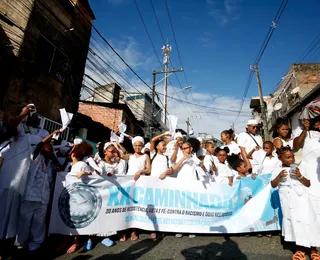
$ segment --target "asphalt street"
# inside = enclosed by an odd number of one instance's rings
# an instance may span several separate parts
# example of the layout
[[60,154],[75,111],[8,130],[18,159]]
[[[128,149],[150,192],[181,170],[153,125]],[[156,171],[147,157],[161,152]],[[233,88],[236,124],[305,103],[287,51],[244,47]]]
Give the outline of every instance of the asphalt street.
[[191,239],[187,236],[180,238],[176,238],[173,233],[156,240],[151,240],[149,234],[142,234],[138,241],[130,241],[122,242],[116,241],[116,245],[112,247],[106,247],[100,243],[96,244],[93,250],[85,252],[81,249],[72,255],[65,254],[54,259],[62,260],[73,259],[83,260],[92,259],[139,259],[144,260],[155,259],[163,260],[176,259],[209,259],[246,260],[280,260],[291,259],[293,245],[287,243],[283,243],[279,235],[275,235],[271,237],[243,236],[230,236],[230,237],[206,235],[197,236]]

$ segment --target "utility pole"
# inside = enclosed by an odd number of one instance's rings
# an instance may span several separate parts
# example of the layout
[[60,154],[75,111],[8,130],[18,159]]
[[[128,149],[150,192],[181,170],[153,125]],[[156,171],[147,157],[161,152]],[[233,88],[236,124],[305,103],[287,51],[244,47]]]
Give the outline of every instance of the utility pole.
[[187,126],[187,135],[189,135],[189,130],[190,122],[188,117],[186,122]]
[[163,63],[165,66],[165,73],[164,90],[164,113],[165,115],[164,122],[166,125],[166,120],[167,120],[166,116],[167,112],[167,96],[168,78],[168,68],[170,60],[170,56],[169,56],[171,52],[172,48],[173,47],[167,44],[162,47],[163,55],[164,55],[163,59]]
[[255,65],[251,66],[251,70],[255,72],[256,73],[256,77],[258,88],[259,95],[260,99],[261,113],[261,117],[263,124],[264,135],[265,141],[269,141],[269,137],[267,125],[267,120],[265,103],[263,98],[263,94],[262,89],[260,77],[258,66],[256,63]]

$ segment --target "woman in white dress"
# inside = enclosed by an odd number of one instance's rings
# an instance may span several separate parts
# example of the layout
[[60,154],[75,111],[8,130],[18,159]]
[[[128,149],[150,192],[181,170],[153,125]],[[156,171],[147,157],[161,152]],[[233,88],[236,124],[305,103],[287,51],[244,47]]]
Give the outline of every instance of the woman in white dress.
[[301,163],[299,167],[301,171],[308,172],[308,175],[312,184],[310,188],[308,189],[310,197],[317,215],[320,224],[320,161],[320,116],[312,120],[304,120],[302,133],[294,139],[294,148],[297,150],[302,148],[302,159]]
[[316,213],[311,202],[308,192],[311,183],[308,177],[308,172],[300,172],[299,168],[293,168],[292,166],[295,161],[293,152],[290,147],[283,147],[278,150],[280,160],[282,163],[282,167],[275,169],[272,175],[272,179],[271,184],[273,188],[278,187],[283,218],[282,223],[282,235],[284,236],[284,240],[290,242],[295,242],[297,247],[292,259],[306,259],[306,250],[310,248],[311,260],[320,260],[316,248],[320,246],[320,224],[317,219]]
[[287,146],[289,145],[292,149],[293,145],[293,141],[291,138],[291,131],[289,127],[288,122],[286,119],[282,118],[278,118],[275,125],[273,135],[273,141],[272,141],[276,149],[278,149],[282,147],[283,146]]
[[[142,175],[149,175],[151,171],[151,168],[150,159],[148,155],[142,153],[142,149],[144,144],[144,140],[142,136],[137,136],[132,139],[132,143],[134,151],[134,154],[123,154],[121,155],[121,159],[128,160],[128,169],[127,176],[133,176],[134,180],[137,181],[140,177]],[[130,236],[132,241],[136,241],[139,238],[137,233],[135,229],[133,229]],[[124,234],[120,236],[120,241],[126,241],[126,235]]]
[[221,132],[221,141],[225,143],[225,146],[221,147],[227,147],[229,148],[229,152],[228,155],[235,154],[240,156],[241,151],[240,148],[237,143],[233,141],[233,139],[234,131],[231,129],[227,130],[225,130]]

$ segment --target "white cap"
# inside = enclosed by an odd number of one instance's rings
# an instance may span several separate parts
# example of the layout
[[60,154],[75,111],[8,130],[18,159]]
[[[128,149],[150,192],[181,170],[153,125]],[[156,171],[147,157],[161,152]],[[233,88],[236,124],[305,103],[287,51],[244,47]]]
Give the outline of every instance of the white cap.
[[247,126],[248,125],[257,125],[258,124],[257,120],[254,119],[248,120]]
[[180,132],[176,132],[174,136],[174,140],[175,139],[180,137],[181,138],[183,138],[182,133]]
[[134,143],[139,141],[140,142],[144,145],[144,141],[143,137],[139,136],[137,136],[133,138],[132,141],[132,145],[134,145]]
[[83,141],[83,140],[79,138],[75,138],[73,141],[74,145],[77,145],[82,143]]

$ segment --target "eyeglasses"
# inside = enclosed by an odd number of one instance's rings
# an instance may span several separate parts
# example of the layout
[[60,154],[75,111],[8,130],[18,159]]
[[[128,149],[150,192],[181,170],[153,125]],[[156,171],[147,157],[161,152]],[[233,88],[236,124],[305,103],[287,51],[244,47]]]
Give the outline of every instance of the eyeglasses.
[[190,146],[186,147],[183,147],[180,149],[185,150],[191,148]]
[[117,152],[117,150],[107,150],[108,152],[116,154]]

